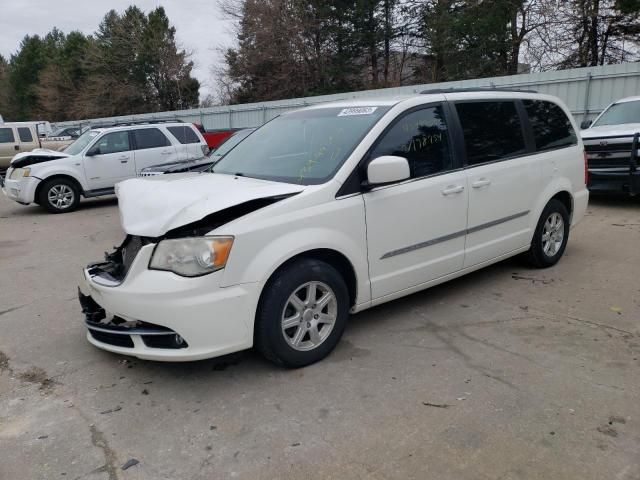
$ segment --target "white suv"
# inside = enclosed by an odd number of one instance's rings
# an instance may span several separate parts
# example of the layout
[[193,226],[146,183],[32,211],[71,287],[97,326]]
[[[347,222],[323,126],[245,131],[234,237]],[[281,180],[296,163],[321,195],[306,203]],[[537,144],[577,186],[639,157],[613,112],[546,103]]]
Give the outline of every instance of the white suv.
[[288,368],[307,365],[328,355],[340,338],[351,314],[462,275],[520,253],[526,253],[534,267],[554,266],[564,252],[571,227],[583,217],[589,197],[585,184],[583,147],[568,109],[555,97],[521,92],[480,91],[462,92],[453,91],[386,100],[376,99],[325,104],[282,115],[258,129],[215,164],[212,173],[165,175],[125,181],[117,185],[122,225],[127,234],[125,241],[102,262],[89,265],[84,271],[80,297],[90,342],[103,349],[146,359],[181,361],[212,357],[256,346],[265,357]]
[[200,132],[191,124],[179,122],[129,124],[106,128],[93,128],[87,131],[62,152],[43,149],[38,149],[16,155],[11,161],[3,189],[7,197],[22,204],[38,203],[52,213],[63,213],[73,211],[80,201],[80,196],[93,197],[114,193],[114,185],[123,180],[136,177],[139,172],[146,167],[167,161],[187,161],[201,158],[208,153],[208,147]]

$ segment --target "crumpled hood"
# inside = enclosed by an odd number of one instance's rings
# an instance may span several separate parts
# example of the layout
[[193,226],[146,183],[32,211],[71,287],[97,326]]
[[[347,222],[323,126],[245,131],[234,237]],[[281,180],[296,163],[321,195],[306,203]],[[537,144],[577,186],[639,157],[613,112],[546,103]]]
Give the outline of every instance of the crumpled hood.
[[122,227],[127,234],[151,237],[158,237],[175,228],[195,222],[213,213],[253,200],[298,193],[304,190],[305,186],[220,174],[202,173],[204,174],[184,173],[126,180],[116,185]]
[[11,159],[10,166],[13,168],[18,168],[62,158],[70,157],[71,155],[59,151],[48,149],[38,148],[31,151],[18,153]]
[[592,138],[611,137],[620,136],[633,136],[636,132],[640,132],[640,123],[634,123],[630,124],[602,125],[604,126],[591,127],[580,132],[583,140],[586,140]]

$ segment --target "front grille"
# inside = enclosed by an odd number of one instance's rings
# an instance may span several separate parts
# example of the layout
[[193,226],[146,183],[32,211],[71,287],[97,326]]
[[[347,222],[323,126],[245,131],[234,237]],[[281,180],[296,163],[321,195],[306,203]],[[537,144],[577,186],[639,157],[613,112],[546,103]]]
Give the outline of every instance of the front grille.
[[147,172],[143,171],[139,173],[139,177],[149,177],[154,176],[161,175],[165,172],[159,171],[149,171]]
[[587,156],[588,166],[592,168],[625,167],[629,167],[632,150],[632,141],[633,137],[604,137],[600,138],[590,138],[584,140],[584,145]]
[[129,348],[133,348],[134,346],[133,342],[130,336],[121,334],[116,334],[100,331],[89,329],[91,336],[96,340],[103,343],[115,346]]

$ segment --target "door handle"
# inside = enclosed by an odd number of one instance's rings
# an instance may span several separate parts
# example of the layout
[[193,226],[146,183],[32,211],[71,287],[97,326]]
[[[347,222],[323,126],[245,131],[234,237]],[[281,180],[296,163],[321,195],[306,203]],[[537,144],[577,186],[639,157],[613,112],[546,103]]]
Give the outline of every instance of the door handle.
[[460,185],[451,185],[446,187],[446,188],[442,190],[442,194],[446,196],[448,195],[460,193],[460,192],[464,191],[464,186]]
[[164,155],[169,155],[173,152],[169,151],[162,151],[161,154]]
[[121,156],[120,158],[119,156],[120,163],[127,163],[129,159],[129,156]]
[[472,183],[472,187],[476,189],[483,188],[481,187],[489,186],[491,183],[490,179],[482,178]]

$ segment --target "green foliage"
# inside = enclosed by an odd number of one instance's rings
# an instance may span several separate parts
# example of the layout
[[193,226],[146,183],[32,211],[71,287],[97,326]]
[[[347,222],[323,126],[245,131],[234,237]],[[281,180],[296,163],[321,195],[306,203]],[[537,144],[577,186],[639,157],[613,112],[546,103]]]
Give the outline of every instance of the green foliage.
[[23,120],[41,118],[53,121],[94,116],[122,115],[153,111],[190,108],[198,106],[199,82],[191,76],[193,65],[188,59],[188,54],[176,46],[175,31],[161,6],[147,14],[133,5],[121,14],[113,10],[106,14],[94,35],[86,36],[79,32],[64,33],[55,28],[44,37],[26,36],[8,63],[0,57],[0,111],[6,120]]

